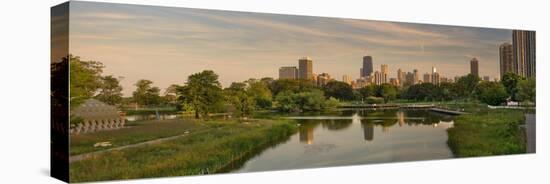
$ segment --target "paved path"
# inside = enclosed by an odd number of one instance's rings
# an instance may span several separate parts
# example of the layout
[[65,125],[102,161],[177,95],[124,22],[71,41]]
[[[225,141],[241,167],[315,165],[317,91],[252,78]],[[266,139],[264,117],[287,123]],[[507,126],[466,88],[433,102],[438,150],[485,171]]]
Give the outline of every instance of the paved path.
[[468,114],[464,112],[450,110],[438,108],[430,108],[431,112],[432,111],[443,113],[454,115],[459,115]]
[[176,139],[187,135],[189,134],[182,134],[178,135],[169,137],[156,139],[148,141],[118,147],[102,150],[87,153],[71,156],[69,158],[69,163],[86,159],[102,153],[108,152],[116,150],[121,150],[129,148],[147,145],[155,144],[166,141]]
[[534,114],[525,114],[526,129],[527,139],[527,153],[536,153],[536,115]]

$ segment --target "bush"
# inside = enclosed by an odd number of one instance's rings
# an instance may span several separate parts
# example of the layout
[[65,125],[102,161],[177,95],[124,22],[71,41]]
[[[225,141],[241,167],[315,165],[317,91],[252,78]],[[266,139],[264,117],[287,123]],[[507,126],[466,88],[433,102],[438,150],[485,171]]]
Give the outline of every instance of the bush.
[[371,104],[379,104],[384,103],[384,98],[379,97],[375,97],[371,96],[366,98],[366,103]]

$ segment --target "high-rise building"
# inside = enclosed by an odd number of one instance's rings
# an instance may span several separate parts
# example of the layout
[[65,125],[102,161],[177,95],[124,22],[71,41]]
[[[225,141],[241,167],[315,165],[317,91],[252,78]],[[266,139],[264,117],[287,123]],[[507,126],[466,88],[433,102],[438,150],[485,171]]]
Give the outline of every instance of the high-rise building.
[[398,85],[401,85],[399,86],[403,85],[404,81],[405,83],[405,73],[399,68],[397,71],[397,75]]
[[388,83],[388,77],[389,73],[388,69],[388,65],[384,64],[382,64],[381,67],[381,83]]
[[373,75],[374,77],[374,84],[379,85],[380,85],[382,81],[381,77],[381,73],[379,71],[375,71]]
[[435,72],[434,72],[431,77],[432,77],[431,80],[431,82],[435,85],[439,85],[440,83],[441,82],[439,73]]
[[311,58],[307,57],[304,57],[299,59],[299,78],[301,79],[305,79],[312,80],[314,79],[313,74],[313,69],[312,62],[313,62]]
[[395,86],[399,85],[398,84],[398,80],[395,78],[390,78],[389,81],[389,83]]
[[423,76],[423,83],[431,83],[432,81],[431,82],[432,75],[429,73],[425,73]]
[[279,79],[298,79],[298,74],[299,76],[298,69],[298,68],[294,66],[289,66],[285,67],[281,67],[279,70]]
[[405,81],[404,85],[413,85],[414,83],[414,74],[410,72],[407,72],[406,76],[405,74]]
[[363,77],[371,75],[373,72],[373,64],[372,57],[370,56],[364,56],[363,59],[363,67],[361,68],[362,70],[360,77]]
[[353,80],[352,81],[352,77],[348,75],[343,75],[342,78],[342,82],[344,82],[351,85]]
[[419,70],[415,69],[413,71],[413,78],[414,76],[413,80],[413,84],[418,84],[419,82],[419,76],[418,71]]
[[332,80],[333,80],[329,74],[327,73],[322,73],[317,76],[317,85],[322,87],[326,85],[327,84]]
[[505,74],[510,72],[514,72],[514,74],[516,70],[514,68],[514,62],[513,47],[511,43],[506,42],[506,43],[501,44],[499,48],[500,68],[500,77],[501,77]]
[[536,36],[534,31],[530,31],[514,30],[512,35],[513,45],[514,68],[516,73],[521,76],[528,77],[536,77],[536,67],[535,69],[536,61]]
[[479,63],[477,59],[477,57],[476,59],[475,57],[471,59],[470,64],[471,72],[469,72],[475,76],[479,77]]

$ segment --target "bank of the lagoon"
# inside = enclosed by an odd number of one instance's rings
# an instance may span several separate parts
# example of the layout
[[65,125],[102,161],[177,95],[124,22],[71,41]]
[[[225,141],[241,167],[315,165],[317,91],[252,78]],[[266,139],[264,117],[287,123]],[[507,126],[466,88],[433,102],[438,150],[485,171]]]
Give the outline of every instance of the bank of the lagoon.
[[456,157],[469,157],[480,156],[501,155],[526,153],[526,149],[525,130],[521,127],[525,123],[523,110],[498,109],[500,110],[489,110],[477,112],[459,116],[455,120],[455,126],[447,131],[449,138],[448,143]]
[[453,154],[447,145],[447,136],[446,129],[453,126],[453,116],[431,112],[427,109],[418,110],[380,109],[355,109],[351,110],[344,110],[337,114],[332,113],[324,114],[308,114],[300,116],[292,115],[287,118],[296,120],[299,124],[299,131],[285,142],[264,151],[245,162],[242,166],[233,168],[232,172],[246,172],[308,168],[381,163],[441,159],[452,158]]
[[170,176],[193,175],[217,172],[228,167],[232,163],[257,151],[276,144],[285,140],[296,131],[296,124],[291,120],[250,120],[242,122],[237,120],[227,121],[219,121],[214,120],[198,122],[202,128],[198,128],[187,136],[151,145],[130,148],[117,151],[112,151],[94,156],[92,158],[70,163],[70,182],[77,182],[155,177]]

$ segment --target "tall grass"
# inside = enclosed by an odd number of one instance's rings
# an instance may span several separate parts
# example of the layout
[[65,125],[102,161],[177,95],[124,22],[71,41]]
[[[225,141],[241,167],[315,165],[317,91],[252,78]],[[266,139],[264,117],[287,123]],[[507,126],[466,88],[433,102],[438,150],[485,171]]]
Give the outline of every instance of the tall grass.
[[262,147],[270,146],[286,139],[296,131],[296,127],[293,122],[285,120],[262,120],[253,122],[242,123],[236,122],[206,122],[208,128],[177,139],[153,145],[126,149],[103,154],[90,159],[70,163],[70,182],[76,182],[123,179],[204,174],[220,172],[225,172],[228,166]]
[[150,140],[182,134],[187,131],[193,131],[202,126],[194,120],[190,120],[174,119],[172,120],[148,120],[132,122],[128,122],[127,127],[120,129],[96,132],[77,135],[71,135],[70,140],[70,155],[75,155],[109,148],[111,147],[93,147],[94,143],[108,141],[115,147],[138,143]]
[[500,155],[526,153],[526,144],[524,132],[519,125],[524,123],[523,111],[511,110],[491,110],[471,114],[458,116],[455,120],[455,124],[453,128],[448,129],[448,144],[456,157],[470,157],[479,156]]

